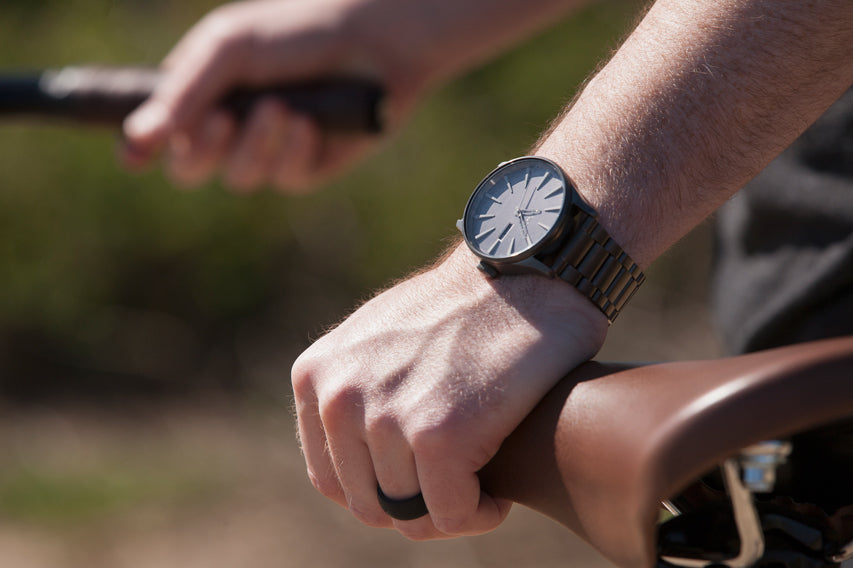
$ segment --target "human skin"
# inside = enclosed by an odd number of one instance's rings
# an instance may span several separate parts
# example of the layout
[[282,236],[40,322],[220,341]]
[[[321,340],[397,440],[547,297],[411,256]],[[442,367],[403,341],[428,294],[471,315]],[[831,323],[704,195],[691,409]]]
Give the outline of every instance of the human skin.
[[[376,296],[300,356],[292,370],[299,430],[310,478],[317,488],[370,526],[393,527],[412,540],[487,532],[502,522],[510,505],[481,492],[476,472],[493,456],[502,441],[564,373],[595,354],[606,336],[607,319],[587,300],[564,282],[527,274],[491,280],[475,269],[477,259],[461,245],[435,266]],[[659,0],[628,39],[535,148],[534,153],[558,162],[573,180],[580,194],[599,211],[601,225],[644,267],[719,206],[791,142],[853,83],[853,4],[847,1],[759,0]],[[377,481],[389,496],[402,498],[421,491],[431,514],[413,521],[391,520],[375,501]]]
[[[177,185],[194,188],[220,173],[225,184],[236,191],[248,191],[270,185],[290,194],[309,190],[355,164],[399,128],[419,100],[433,87],[563,16],[585,0],[386,0],[256,0],[223,5],[209,13],[182,38],[162,64],[165,76],[152,98],[125,121],[122,160],[130,169],[149,166],[162,153],[166,172]],[[213,104],[234,86],[262,86],[336,74],[355,74],[375,78],[387,92],[387,134],[383,137],[324,134],[311,120],[269,97],[258,104],[243,125]]]

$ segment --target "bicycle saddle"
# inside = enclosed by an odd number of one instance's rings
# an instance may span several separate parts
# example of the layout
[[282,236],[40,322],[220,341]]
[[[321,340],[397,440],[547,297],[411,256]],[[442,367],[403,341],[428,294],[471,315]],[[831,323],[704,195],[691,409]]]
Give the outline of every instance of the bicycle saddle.
[[[833,564],[846,556],[845,546],[853,536],[845,521],[853,503],[853,492],[849,488],[853,462],[848,444],[834,444],[843,451],[822,453],[809,444],[800,449],[800,440],[821,439],[823,429],[853,417],[853,337],[802,344],[726,359],[642,365],[587,362],[562,380],[507,440],[493,460],[480,473],[484,489],[550,516],[589,542],[618,567],[633,568],[667,565],[702,566],[796,565],[801,567]],[[707,542],[692,546],[686,539],[726,540],[731,533],[735,544],[702,558],[668,558],[671,553],[689,555],[689,549],[716,546]],[[702,513],[697,525],[688,513],[657,527],[664,501],[674,501]],[[732,500],[720,501],[713,473],[719,466]],[[780,549],[772,549],[780,539],[804,556],[779,560]],[[773,482],[775,467],[785,461],[789,443],[794,447],[787,465],[780,469],[774,493],[764,493]],[[727,530],[719,527],[719,518],[731,518]]]

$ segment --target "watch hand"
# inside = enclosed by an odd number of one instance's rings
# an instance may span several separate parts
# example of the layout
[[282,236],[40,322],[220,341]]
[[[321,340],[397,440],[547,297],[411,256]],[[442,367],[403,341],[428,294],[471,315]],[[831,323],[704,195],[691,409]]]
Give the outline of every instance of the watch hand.
[[522,233],[527,242],[528,246],[532,245],[532,241],[530,237],[527,225],[523,215],[521,211],[517,210],[517,215],[519,219]]
[[[521,201],[524,205],[519,209],[522,211],[533,211],[526,208],[529,207],[534,195],[543,185],[550,175],[547,171],[539,180],[535,187],[530,192],[526,192]],[[539,213],[542,211],[535,210]]]
[[533,209],[519,209],[518,211],[519,215],[524,216],[532,216],[542,214],[543,210]]
[[529,195],[524,206],[525,211],[530,205],[530,201],[531,202],[534,194],[541,188],[548,177],[549,177],[550,173],[546,172],[540,179]]
[[529,183],[530,179],[530,172],[529,167],[526,171],[525,184],[523,195],[521,197],[517,211],[528,206],[529,206],[531,199],[532,201],[533,194],[537,188],[531,188]]

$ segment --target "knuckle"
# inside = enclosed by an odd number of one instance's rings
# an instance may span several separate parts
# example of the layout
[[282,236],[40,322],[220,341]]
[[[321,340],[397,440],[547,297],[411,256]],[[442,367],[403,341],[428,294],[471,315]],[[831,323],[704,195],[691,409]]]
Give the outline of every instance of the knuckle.
[[374,528],[384,528],[391,525],[389,518],[377,507],[369,506],[365,506],[351,502],[348,507],[350,512],[356,520],[367,526]]
[[460,535],[467,534],[467,519],[463,519],[449,516],[434,517],[434,523],[437,529],[445,534],[452,535]]
[[237,34],[237,20],[234,16],[232,5],[226,4],[213,9],[208,13],[199,21],[199,28],[204,35],[212,43],[217,43],[230,40]]
[[436,530],[427,524],[419,521],[414,522],[402,522],[395,524],[395,527],[400,534],[409,540],[416,542],[420,542],[436,538]]
[[450,417],[448,419],[418,430],[409,436],[409,441],[413,452],[424,459],[434,461],[444,461],[451,460],[463,466],[469,471],[476,471],[486,464],[495,454],[500,447],[501,439],[488,432],[479,431],[463,420]]
[[500,441],[494,441],[496,442],[472,444],[465,457],[467,463],[472,471],[477,471],[488,463],[496,454],[500,447]]
[[251,40],[250,36],[247,32],[238,13],[235,12],[233,5],[225,5],[213,10],[204,17],[199,24],[199,32],[198,36],[204,43],[213,61],[219,62],[232,57],[238,61],[243,50]]
[[399,423],[395,417],[386,413],[373,413],[365,418],[365,430],[369,439],[374,440],[384,440],[392,437],[400,432]]
[[357,407],[361,401],[361,395],[359,389],[353,386],[341,386],[321,398],[318,403],[318,407],[321,420],[328,430],[339,430],[346,427],[353,408]]
[[313,396],[314,390],[314,379],[317,367],[312,359],[304,353],[294,363],[291,369],[291,382],[294,394],[298,398],[303,398]]
[[309,469],[308,472],[308,476],[314,488],[325,497],[335,500],[337,498],[341,496],[342,490],[336,477],[327,472],[326,474],[321,475]]
[[448,455],[448,450],[455,447],[461,439],[458,432],[454,429],[443,425],[436,425],[431,427],[418,430],[411,436],[410,441],[411,446],[414,453],[427,459],[438,458]]

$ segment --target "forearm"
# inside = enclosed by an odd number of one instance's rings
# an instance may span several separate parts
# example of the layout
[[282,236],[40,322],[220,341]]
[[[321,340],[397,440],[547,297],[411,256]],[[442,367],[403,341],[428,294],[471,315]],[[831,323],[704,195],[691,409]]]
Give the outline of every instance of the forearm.
[[[475,269],[478,259],[463,244],[437,266],[379,294],[298,358],[292,373],[299,429],[310,477],[317,488],[370,526],[393,526],[414,540],[483,532],[496,526],[506,516],[507,504],[482,492],[477,474],[521,420],[566,372],[592,356],[604,340],[608,320],[595,304],[561,279],[525,274],[491,279]],[[747,181],[821,113],[853,80],[849,49],[853,42],[853,4],[846,0],[807,3],[803,0],[660,0],[610,63],[596,76],[535,152],[559,162],[600,215],[602,224],[639,263],[646,265]],[[421,494],[430,516],[413,520],[391,519],[377,503],[377,487],[394,500]],[[469,39],[495,38],[483,51],[466,52],[476,58],[512,39],[501,17],[496,16]],[[467,38],[450,33],[433,39],[438,54],[462,48]],[[524,15],[528,1],[500,0],[498,13]],[[453,6],[451,18],[464,30],[476,12]],[[473,60],[460,55],[439,72],[453,72]],[[452,6],[449,0],[433,0],[429,7]],[[542,6],[569,5],[542,0]]]
[[542,29],[555,24],[573,10],[594,0],[357,0],[353,5],[352,15],[359,23],[352,27],[363,36],[356,43],[375,46],[376,50],[387,54],[401,66],[400,73],[412,73],[418,81],[428,85],[435,85],[472,68]]
[[853,4],[847,0],[810,2],[802,1],[660,0],[602,71],[592,79],[570,110],[559,120],[534,152],[560,162],[588,201],[598,210],[605,227],[642,266],[651,262],[746,183],[820,115],[853,81],[853,61],[849,51],[853,41]]

